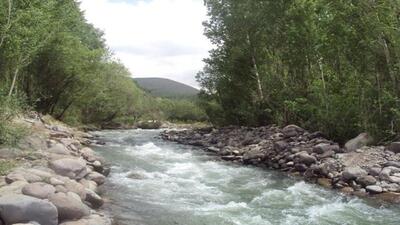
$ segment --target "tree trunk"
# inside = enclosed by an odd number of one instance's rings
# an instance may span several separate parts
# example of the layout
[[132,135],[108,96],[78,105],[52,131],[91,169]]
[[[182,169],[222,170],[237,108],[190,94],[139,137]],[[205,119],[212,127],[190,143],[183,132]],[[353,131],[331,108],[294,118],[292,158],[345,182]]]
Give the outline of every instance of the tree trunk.
[[249,34],[247,34],[247,42],[251,50],[252,65],[253,65],[254,72],[257,83],[257,88],[260,102],[262,102],[264,99],[264,95],[261,82],[260,76],[257,64],[256,56],[255,55],[255,51],[251,43]]
[[10,97],[12,94],[15,87],[15,85],[19,71],[19,68],[18,65],[14,73],[13,79],[10,90],[8,96]]
[[55,118],[58,120],[63,120],[61,119],[65,116],[64,115],[68,109],[69,109],[73,102],[74,101],[72,101],[67,104],[67,105],[60,114],[61,115],[59,115]]

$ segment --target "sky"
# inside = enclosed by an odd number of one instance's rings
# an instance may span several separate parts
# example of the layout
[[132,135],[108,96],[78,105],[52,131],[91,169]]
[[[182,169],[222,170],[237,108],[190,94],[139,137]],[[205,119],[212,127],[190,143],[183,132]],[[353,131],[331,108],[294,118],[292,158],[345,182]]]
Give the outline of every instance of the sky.
[[133,77],[162,77],[172,79],[195,87],[199,87],[194,77],[203,67],[202,59],[208,57],[208,52],[211,48],[211,44],[203,34],[204,30],[202,22],[206,20],[206,9],[203,4],[203,0],[81,0],[81,7],[85,12],[86,19],[96,27],[104,31],[106,41],[108,45],[114,53],[130,71]]

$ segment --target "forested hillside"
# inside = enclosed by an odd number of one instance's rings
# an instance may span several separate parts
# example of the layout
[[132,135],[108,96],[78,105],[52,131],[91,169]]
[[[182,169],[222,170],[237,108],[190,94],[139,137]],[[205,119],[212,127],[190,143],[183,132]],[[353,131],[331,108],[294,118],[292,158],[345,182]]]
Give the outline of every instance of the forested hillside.
[[189,98],[195,98],[200,91],[190,86],[173,80],[162,78],[134,78],[139,87],[147,91],[152,95],[158,97],[162,97],[176,99]]
[[233,124],[248,125],[277,124],[281,125],[295,123],[312,130],[320,130],[339,141],[343,141],[364,131],[372,132],[376,141],[388,140],[398,138],[400,128],[400,2],[396,0],[385,0],[365,1],[357,0],[347,1],[339,0],[335,1],[321,0],[305,1],[297,0],[205,0],[210,19],[205,22],[206,34],[215,46],[206,62],[204,70],[198,74],[198,79],[203,88],[203,106],[214,123],[221,125]]
[[86,21],[78,3],[73,0],[50,0],[46,1],[38,0],[23,1],[15,0],[0,0],[0,143],[7,142],[16,136],[15,128],[6,124],[19,112],[28,109],[32,109],[44,114],[49,114],[58,119],[74,124],[102,124],[111,122],[115,120],[119,122],[130,122],[140,119],[169,119],[168,115],[180,115],[176,108],[151,97],[138,88],[130,76],[129,72],[119,61],[115,59],[105,43],[102,32],[94,27]]

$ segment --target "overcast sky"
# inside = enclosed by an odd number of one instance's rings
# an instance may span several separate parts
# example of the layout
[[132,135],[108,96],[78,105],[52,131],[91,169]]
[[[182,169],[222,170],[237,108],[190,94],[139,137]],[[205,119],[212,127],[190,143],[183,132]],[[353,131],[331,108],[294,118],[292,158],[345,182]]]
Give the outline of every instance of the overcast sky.
[[208,51],[212,46],[203,34],[202,22],[206,19],[206,9],[203,4],[203,0],[81,0],[81,6],[84,11],[88,21],[104,31],[107,42],[115,54],[129,69],[134,77],[164,77],[179,81],[197,87],[198,85],[195,80],[195,76],[198,71],[202,69],[203,65],[202,59],[208,56]]

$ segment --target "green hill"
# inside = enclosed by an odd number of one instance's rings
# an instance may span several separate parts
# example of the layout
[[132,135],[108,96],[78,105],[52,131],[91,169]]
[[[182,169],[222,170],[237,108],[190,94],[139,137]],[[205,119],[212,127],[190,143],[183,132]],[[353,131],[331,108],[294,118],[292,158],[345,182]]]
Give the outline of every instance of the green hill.
[[137,84],[143,89],[148,92],[152,95],[157,97],[174,98],[194,98],[199,92],[199,90],[188,85],[179,82],[164,78],[134,78]]

